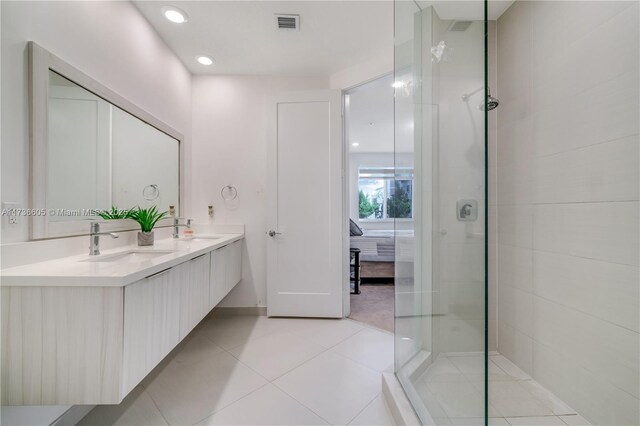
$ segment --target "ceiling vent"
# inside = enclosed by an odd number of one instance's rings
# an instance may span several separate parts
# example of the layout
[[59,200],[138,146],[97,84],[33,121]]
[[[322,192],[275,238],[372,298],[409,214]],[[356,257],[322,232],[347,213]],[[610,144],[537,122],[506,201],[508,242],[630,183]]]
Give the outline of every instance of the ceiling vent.
[[290,31],[299,31],[300,18],[299,15],[283,14],[276,14],[275,17],[276,28],[279,30]]
[[462,32],[466,31],[473,22],[474,21],[462,20],[454,20],[450,26],[448,31],[457,32]]

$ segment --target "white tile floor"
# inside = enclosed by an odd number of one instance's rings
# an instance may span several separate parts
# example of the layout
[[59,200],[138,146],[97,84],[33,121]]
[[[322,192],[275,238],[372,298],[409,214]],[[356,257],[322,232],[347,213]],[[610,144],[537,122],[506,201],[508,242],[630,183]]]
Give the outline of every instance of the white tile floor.
[[99,406],[80,422],[84,425],[309,425],[326,424],[393,425],[392,418],[381,394],[381,372],[393,370],[393,335],[350,320],[275,319],[253,316],[222,316],[207,319],[188,337],[188,341],[166,358],[119,406]]
[[[489,406],[490,425],[526,425],[533,426],[556,425],[590,425],[587,421],[502,355],[492,355],[489,362]],[[482,425],[484,408],[484,357],[480,354],[441,356],[415,381],[415,387],[430,414],[439,425]]]

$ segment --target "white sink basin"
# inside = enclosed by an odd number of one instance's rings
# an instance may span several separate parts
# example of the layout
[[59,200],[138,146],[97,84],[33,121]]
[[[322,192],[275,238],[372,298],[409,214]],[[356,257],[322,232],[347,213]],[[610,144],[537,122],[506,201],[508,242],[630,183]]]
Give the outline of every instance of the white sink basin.
[[196,237],[189,238],[187,237],[182,237],[178,239],[181,241],[197,241],[216,240],[222,238],[218,236],[198,236]]
[[107,255],[99,255],[83,261],[90,262],[101,262],[134,263],[138,263],[146,261],[175,252],[171,250],[129,250],[129,251]]

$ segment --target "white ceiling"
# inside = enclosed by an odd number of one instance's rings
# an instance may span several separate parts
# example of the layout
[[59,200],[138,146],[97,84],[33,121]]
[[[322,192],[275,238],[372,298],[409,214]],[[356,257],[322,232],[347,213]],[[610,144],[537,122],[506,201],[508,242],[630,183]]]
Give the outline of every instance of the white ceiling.
[[[347,120],[347,136],[350,152],[354,153],[361,152],[394,152],[394,101],[393,76],[390,75],[362,85],[348,93]],[[359,143],[358,148],[351,145],[355,142]]]
[[[480,20],[484,19],[484,0],[437,0],[433,1],[427,0],[416,0],[422,9],[433,6],[441,20],[447,20],[451,19]],[[496,20],[513,4],[515,0],[488,0],[488,11],[487,15],[489,20]]]
[[[270,75],[325,76],[382,55],[393,56],[393,1],[142,1],[134,1],[135,5],[190,70],[196,74],[235,74]],[[300,14],[300,31],[276,31],[274,13]],[[189,18],[188,23],[176,24],[165,19],[161,12],[162,6],[174,5],[185,11]],[[198,64],[194,58],[198,55],[209,55],[215,60],[214,65],[209,67]]]

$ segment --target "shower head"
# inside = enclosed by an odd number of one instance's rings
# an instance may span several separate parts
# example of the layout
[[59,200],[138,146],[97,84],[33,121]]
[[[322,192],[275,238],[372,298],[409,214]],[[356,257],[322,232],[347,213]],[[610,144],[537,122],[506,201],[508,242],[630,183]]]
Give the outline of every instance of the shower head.
[[[486,104],[482,103],[478,105],[478,109],[484,111],[486,105],[487,110],[490,111],[498,107],[499,103],[498,99],[491,96],[490,89],[491,88],[487,87],[487,93]],[[483,86],[470,93],[461,95],[464,102],[468,102],[469,98],[476,93],[482,90]]]
[[488,111],[490,111],[496,109],[499,105],[499,99],[492,97],[489,93],[486,100],[486,104],[484,103],[479,105],[479,109],[483,111],[485,110],[485,106]]

